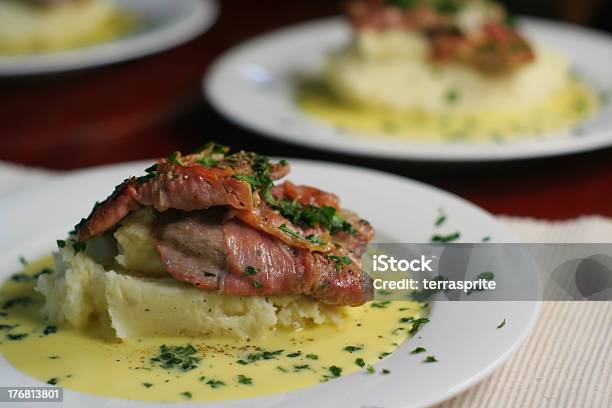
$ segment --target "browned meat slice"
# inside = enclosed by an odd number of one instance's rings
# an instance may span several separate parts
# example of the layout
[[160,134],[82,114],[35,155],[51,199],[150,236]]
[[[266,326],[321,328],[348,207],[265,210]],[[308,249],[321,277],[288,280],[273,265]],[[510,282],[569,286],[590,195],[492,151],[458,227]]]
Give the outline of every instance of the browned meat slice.
[[240,181],[232,177],[235,174],[231,168],[208,168],[196,165],[187,167],[180,165],[167,165],[159,166],[158,176],[139,185],[133,198],[142,205],[151,206],[158,211],[165,211],[170,208],[188,211],[208,208],[213,206],[226,205],[240,209],[249,209],[253,207],[253,200],[250,185],[244,181]]
[[303,294],[329,304],[350,305],[359,305],[371,299],[373,295],[371,278],[340,249],[324,254],[290,246],[263,231],[253,228],[234,218],[224,220],[223,211],[206,210],[188,213],[176,211],[171,211],[161,214],[154,229],[154,233],[165,270],[175,278],[207,291],[218,290],[226,295],[245,296],[257,296]]
[[317,275],[317,284],[314,288],[310,296],[324,303],[338,305],[358,306],[373,299],[374,295],[373,280],[368,274],[363,272],[359,266],[350,258],[350,263],[344,264],[339,261],[335,261],[332,257],[345,258],[344,252],[340,247],[333,255],[317,253],[316,252],[307,254],[304,258],[306,268],[315,271]]
[[114,227],[120,221],[131,212],[141,208],[140,204],[132,198],[136,191],[135,183],[131,183],[127,181],[122,184],[117,186],[113,194],[100,204],[96,204],[92,212],[88,218],[81,221],[76,227],[79,240],[83,241],[98,235]]
[[225,211],[224,209],[211,209],[206,211],[182,212],[171,210],[159,215],[153,232],[162,261],[165,270],[176,279],[194,285],[203,290],[219,290],[220,279],[226,274],[226,253],[222,221]]
[[286,181],[274,187],[272,191],[276,199],[287,199],[300,202],[303,205],[313,205],[319,207],[326,206],[330,206],[336,209],[339,209],[339,198],[334,194],[310,186],[300,185],[296,185],[290,181]]
[[[253,182],[268,182],[285,176],[289,170],[289,165],[283,161],[276,164],[269,163],[267,159],[253,153],[241,152],[227,156],[229,148],[209,143],[203,150],[196,154],[182,156],[177,151],[167,158],[163,158],[147,170],[147,175],[138,178],[132,177],[118,186],[113,194],[93,210],[92,214],[77,226],[78,239],[84,241],[109,230],[130,212],[142,206],[151,206],[162,213],[170,208],[189,211],[209,208],[215,206],[227,206],[242,210],[249,210],[255,207],[259,196],[253,194]],[[261,174],[265,174],[266,180],[260,180]]]
[[175,164],[163,163],[158,166],[153,176],[145,180],[136,178],[129,179],[119,186],[109,198],[95,208],[90,216],[78,226],[78,239],[84,241],[103,233],[111,228],[130,212],[142,206],[151,206],[158,211],[165,211],[171,208],[190,211],[225,205],[241,209],[249,209],[253,207],[253,196],[250,185],[246,182],[233,178],[234,173],[231,168],[209,168],[198,165],[187,167]]
[[229,220],[224,226],[228,270],[230,274],[225,277],[222,292],[231,295],[269,295],[308,294],[314,284],[314,271],[306,269],[302,262],[302,251],[287,245],[262,231],[252,228],[237,220]]
[[256,295],[278,295],[301,294],[308,295],[325,303],[343,305],[360,305],[373,298],[372,279],[354,262],[345,256],[342,248],[326,254],[290,247],[278,240],[238,221],[230,220],[224,227],[227,252],[227,262],[229,274],[225,276],[222,290],[224,294],[245,296]]

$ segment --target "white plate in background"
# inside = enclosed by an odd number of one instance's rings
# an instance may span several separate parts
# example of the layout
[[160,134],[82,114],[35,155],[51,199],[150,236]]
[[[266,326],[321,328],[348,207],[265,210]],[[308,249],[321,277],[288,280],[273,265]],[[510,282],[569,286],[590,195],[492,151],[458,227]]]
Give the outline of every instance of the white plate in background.
[[[209,403],[190,403],[189,406],[248,408],[279,407],[307,408],[329,406],[339,407],[370,407],[401,408],[433,405],[455,395],[483,379],[511,355],[526,337],[535,323],[539,312],[539,302],[432,302],[429,323],[389,357],[376,364],[377,369],[388,368],[391,375],[369,375],[359,372],[314,386],[287,393],[258,398]],[[480,242],[484,236],[490,236],[494,242],[516,242],[516,238],[489,214],[477,207],[455,196],[430,186],[398,176],[351,166],[300,160],[290,160],[293,169],[288,178],[298,183],[310,184],[338,194],[344,207],[354,210],[370,221],[385,242],[428,242],[434,232],[443,233],[461,231],[464,242]],[[3,197],[0,203],[0,245],[3,249],[0,259],[0,281],[21,268],[17,258],[22,255],[29,259],[35,259],[55,249],[55,240],[63,237],[81,217],[89,213],[94,202],[105,198],[116,185],[131,175],[140,175],[151,162],[142,162],[109,166],[76,172]],[[64,407],[142,407],[145,403],[99,397],[64,389]],[[0,356],[0,383],[6,386],[46,386],[15,369],[4,358]],[[517,271],[536,280],[536,271],[527,266],[518,271],[510,267],[496,273],[496,282],[515,279]],[[440,361],[432,364],[422,364],[423,356],[408,353],[417,346],[423,346]],[[442,228],[433,229],[441,207],[448,219]],[[178,403],[147,403],[147,406],[165,408],[183,405]],[[539,285],[535,281],[527,290],[539,291]],[[496,328],[504,318],[507,322],[501,330]]]
[[16,76],[53,73],[96,67],[129,60],[153,54],[169,49],[189,41],[202,33],[214,23],[218,13],[218,7],[215,0],[117,0],[117,6],[134,15],[138,21],[136,27],[131,31],[108,42],[63,51],[17,55],[0,55],[0,76]]
[[[480,161],[533,158],[581,152],[612,145],[612,104],[608,104],[590,119],[567,131],[525,137],[499,143],[439,142],[435,143],[417,142],[399,138],[371,137],[352,130],[342,129],[311,117],[297,106],[294,96],[298,77],[315,76],[321,69],[328,53],[347,43],[350,38],[349,26],[340,18],[330,18],[300,24],[259,36],[228,51],[210,69],[204,81],[204,91],[212,105],[231,121],[269,137],[314,148],[348,154],[404,160],[443,161]],[[570,59],[573,70],[598,91],[612,93],[612,36],[571,25],[529,18],[519,19],[521,30],[531,39],[564,52]]]

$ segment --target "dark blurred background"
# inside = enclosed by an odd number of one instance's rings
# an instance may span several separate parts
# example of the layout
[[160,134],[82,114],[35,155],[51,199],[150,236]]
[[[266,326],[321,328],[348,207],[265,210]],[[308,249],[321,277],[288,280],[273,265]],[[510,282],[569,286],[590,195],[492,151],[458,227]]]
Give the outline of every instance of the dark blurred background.
[[[175,149],[190,150],[208,140],[228,144],[237,149],[249,149],[272,155],[330,160],[381,169],[425,181],[456,193],[494,212],[556,219],[594,213],[612,215],[610,200],[612,188],[612,149],[557,158],[497,163],[450,164],[388,161],[339,155],[288,145],[273,141],[229,123],[210,108],[202,96],[201,83],[203,75],[210,63],[225,50],[241,41],[263,32],[296,22],[338,14],[341,2],[326,0],[222,0],[220,17],[211,29],[196,39],[175,49],[153,56],[108,67],[58,75],[5,79],[0,79],[0,160],[56,169],[73,169],[96,165],[161,156]],[[512,12],[563,20],[612,32],[612,0],[537,0],[503,1]]]

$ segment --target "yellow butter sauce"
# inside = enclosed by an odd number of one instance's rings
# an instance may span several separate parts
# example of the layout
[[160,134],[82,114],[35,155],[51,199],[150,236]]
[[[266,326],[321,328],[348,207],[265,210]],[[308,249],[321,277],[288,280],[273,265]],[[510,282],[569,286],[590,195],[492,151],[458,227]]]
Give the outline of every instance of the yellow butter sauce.
[[597,110],[600,104],[598,95],[592,90],[576,79],[571,79],[566,87],[557,92],[544,102],[538,105],[500,111],[459,112],[451,109],[443,113],[418,110],[396,111],[355,106],[340,99],[321,83],[308,83],[301,86],[297,94],[297,102],[304,111],[316,118],[336,126],[339,132],[346,130],[352,130],[368,136],[388,137],[416,141],[464,141],[479,142],[502,141],[524,136],[541,134],[571,128]]
[[[278,330],[262,339],[238,340],[222,338],[198,338],[176,337],[148,338],[120,341],[101,331],[79,331],[66,327],[57,327],[45,321],[40,311],[45,299],[34,291],[35,274],[51,271],[52,263],[51,257],[27,265],[23,273],[13,275],[0,289],[0,351],[15,368],[37,379],[70,389],[103,396],[137,400],[158,401],[212,401],[254,397],[286,392],[313,385],[358,371],[355,375],[381,375],[381,368],[370,366],[384,358],[408,338],[411,325],[405,321],[422,313],[421,305],[413,302],[377,302],[351,309],[350,318],[341,326],[308,327],[300,331]],[[161,345],[186,347],[191,344],[196,352],[190,355],[200,359],[196,368],[186,371],[174,367],[163,368],[151,358],[160,357]]]

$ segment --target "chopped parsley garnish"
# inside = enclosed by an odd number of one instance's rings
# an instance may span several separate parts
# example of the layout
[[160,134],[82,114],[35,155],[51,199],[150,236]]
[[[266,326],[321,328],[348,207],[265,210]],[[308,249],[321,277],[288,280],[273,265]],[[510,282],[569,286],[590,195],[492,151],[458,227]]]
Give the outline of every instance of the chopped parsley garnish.
[[181,393],[179,394],[187,399],[191,399],[192,397],[192,393],[187,391]]
[[16,341],[21,340],[28,336],[28,334],[26,333],[18,333],[16,334],[8,333],[6,336],[7,339],[12,341]]
[[25,257],[23,256],[19,256],[19,261],[23,266],[27,266],[28,263]]
[[436,219],[435,224],[436,227],[440,227],[445,222],[447,218],[446,215],[442,214]]
[[330,367],[329,366],[329,371],[332,375],[334,377],[340,377],[343,369],[334,365]]
[[[271,176],[271,170],[272,166],[266,157],[253,153],[246,153],[242,152],[227,157],[227,162],[242,162],[247,161],[250,165],[251,173],[247,174],[235,174],[233,177],[238,180],[246,182],[250,184],[253,191],[259,190],[268,204],[295,225],[303,227],[314,227],[318,225],[328,230],[333,234],[337,232],[344,231],[353,234],[356,232],[350,223],[343,219],[332,206],[323,206],[305,205],[293,200],[275,198],[271,191],[273,184]],[[286,233],[300,239],[305,239],[293,231],[288,231],[281,228]],[[282,160],[278,163],[283,166],[287,165],[286,161]],[[313,243],[323,243],[306,238]]]
[[497,329],[500,329],[505,326],[506,322],[506,319],[504,319],[497,325]]
[[159,174],[157,170],[158,170],[158,164],[156,163],[145,169],[145,171],[146,175],[136,178],[136,182],[137,184],[141,184],[149,180],[150,179],[157,177]]
[[22,296],[22,297],[13,298],[6,301],[3,306],[3,309],[9,309],[15,306],[26,306],[32,303],[32,299],[30,297],[26,296]]
[[491,238],[490,236],[487,236],[483,237],[481,241],[484,242],[488,242],[492,239]]
[[206,382],[206,384],[210,386],[210,387],[214,389],[219,388],[225,385],[225,383],[224,382],[219,380],[212,379]]
[[189,371],[197,367],[201,359],[197,354],[197,350],[190,344],[186,346],[170,346],[162,345],[159,350],[160,354],[156,357],[150,359],[152,363],[156,363],[161,367],[165,369],[178,369],[182,371]]
[[319,207],[312,205],[304,205],[299,202],[285,199],[277,200],[271,194],[265,198],[272,207],[278,210],[282,216],[286,218],[294,224],[303,227],[312,227],[319,226],[327,230],[332,234],[342,231],[353,234],[356,232],[350,223],[345,220],[339,215],[334,207],[330,206],[323,206]]
[[241,181],[246,182],[251,185],[253,190],[257,189],[258,188],[254,186],[258,186],[261,184],[260,183],[257,177],[252,175],[245,175],[237,174],[232,177],[235,179]]
[[294,372],[301,372],[299,371],[310,369],[310,365],[308,364],[304,364],[300,365],[295,365],[293,366],[294,370]]
[[318,355],[314,354],[308,354],[307,353],[306,358],[313,360],[318,360]]
[[322,245],[326,244],[326,241],[325,241],[319,237],[313,234],[311,234],[305,237],[305,239],[309,242],[316,245]]
[[49,274],[53,273],[53,270],[49,268],[43,268],[32,276],[33,280],[37,280],[40,276],[45,274]]
[[238,383],[245,385],[251,385],[252,383],[252,378],[250,378],[244,375],[240,374],[238,376]]
[[12,329],[17,327],[20,325],[16,324],[14,325],[0,324],[0,330],[12,330]]
[[286,224],[282,224],[278,229],[293,237],[297,238],[301,240],[305,239],[305,238],[295,231],[294,231],[289,228],[288,228]]
[[407,9],[413,7],[417,2],[417,0],[388,0],[388,3],[392,5],[403,9]]
[[355,364],[358,366],[363,368],[366,365],[364,360],[362,358],[358,358],[355,360]]
[[148,383],[146,382],[141,384],[146,388],[149,388],[153,386],[153,384],[152,383]]
[[421,328],[423,325],[429,322],[429,318],[418,318],[412,320],[412,326],[409,332],[412,335],[416,334]]
[[390,370],[386,369],[382,369],[382,374],[387,375],[385,374],[390,374],[391,372]]
[[292,358],[298,357],[302,354],[301,351],[298,351],[293,353],[287,354],[287,357]]
[[254,275],[258,273],[259,272],[257,268],[252,266],[247,266],[244,271],[244,275],[247,276]]
[[437,234],[433,236],[432,235],[431,242],[438,243],[445,243],[452,242],[460,238],[460,236],[461,236],[459,232],[456,232],[451,234],[445,235],[441,235]]
[[370,374],[376,373],[375,372],[375,368],[370,365],[369,364],[366,368],[367,372]]
[[43,331],[44,335],[46,335],[53,334],[57,332],[57,326],[49,325],[48,327],[47,325]]
[[313,234],[304,237],[296,231],[293,230],[289,228],[286,224],[282,224],[278,229],[282,231],[288,235],[289,235],[300,240],[305,240],[316,245],[322,245],[326,243],[325,241],[318,237]]
[[275,359],[282,354],[284,350],[277,350],[275,351],[264,351],[256,353],[252,353],[246,356],[246,358],[244,359],[237,360],[237,363],[244,365],[248,364],[253,363],[260,360],[266,360]]
[[435,356],[431,355],[430,356],[426,356],[425,360],[422,361],[425,363],[431,363],[438,362],[438,361]]
[[390,355],[392,353],[388,352],[384,352],[380,354],[379,354],[378,358],[381,359],[382,359]]
[[410,354],[417,354],[422,353],[427,351],[426,348],[422,347],[417,347],[411,351]]
[[446,96],[446,101],[450,104],[457,102],[459,98],[459,94],[456,90],[452,89],[451,89],[447,91]]
[[15,282],[21,283],[25,282],[29,282],[31,279],[32,278],[28,275],[24,273],[18,273],[13,275],[12,275],[10,279]]
[[177,165],[180,165],[180,152],[176,151],[175,151],[169,155],[167,159],[169,163]]
[[390,301],[383,301],[379,302],[375,302],[371,303],[371,307],[374,308],[385,308],[392,302]]
[[252,281],[253,286],[258,289],[262,287],[262,285],[258,280],[254,279]]
[[[480,273],[477,277],[476,281],[480,280],[484,280],[489,281],[493,280],[495,276],[493,272],[487,271]],[[486,289],[480,288],[474,288],[466,292],[466,295],[469,295],[474,292],[478,292]]]
[[86,243],[84,242],[76,241],[75,243],[74,241],[73,247],[75,254],[76,254],[85,250],[86,248]]
[[47,384],[53,385],[57,385],[59,381],[59,379],[54,377],[54,378],[49,379],[47,382]]
[[343,270],[344,266],[350,265],[352,262],[350,258],[346,256],[343,256],[331,255],[326,257],[328,258],[328,259],[335,263],[335,268],[337,272],[339,272]]
[[362,350],[362,347],[354,346],[347,346],[343,348],[345,349],[344,350],[350,353],[354,353],[354,352]]
[[288,370],[280,366],[275,367],[280,371],[286,373],[288,372]]
[[63,240],[58,240],[56,241],[58,248],[64,248],[66,244],[67,243]]
[[210,168],[215,166],[220,162],[208,156],[202,156],[196,160],[197,163],[205,167]]

